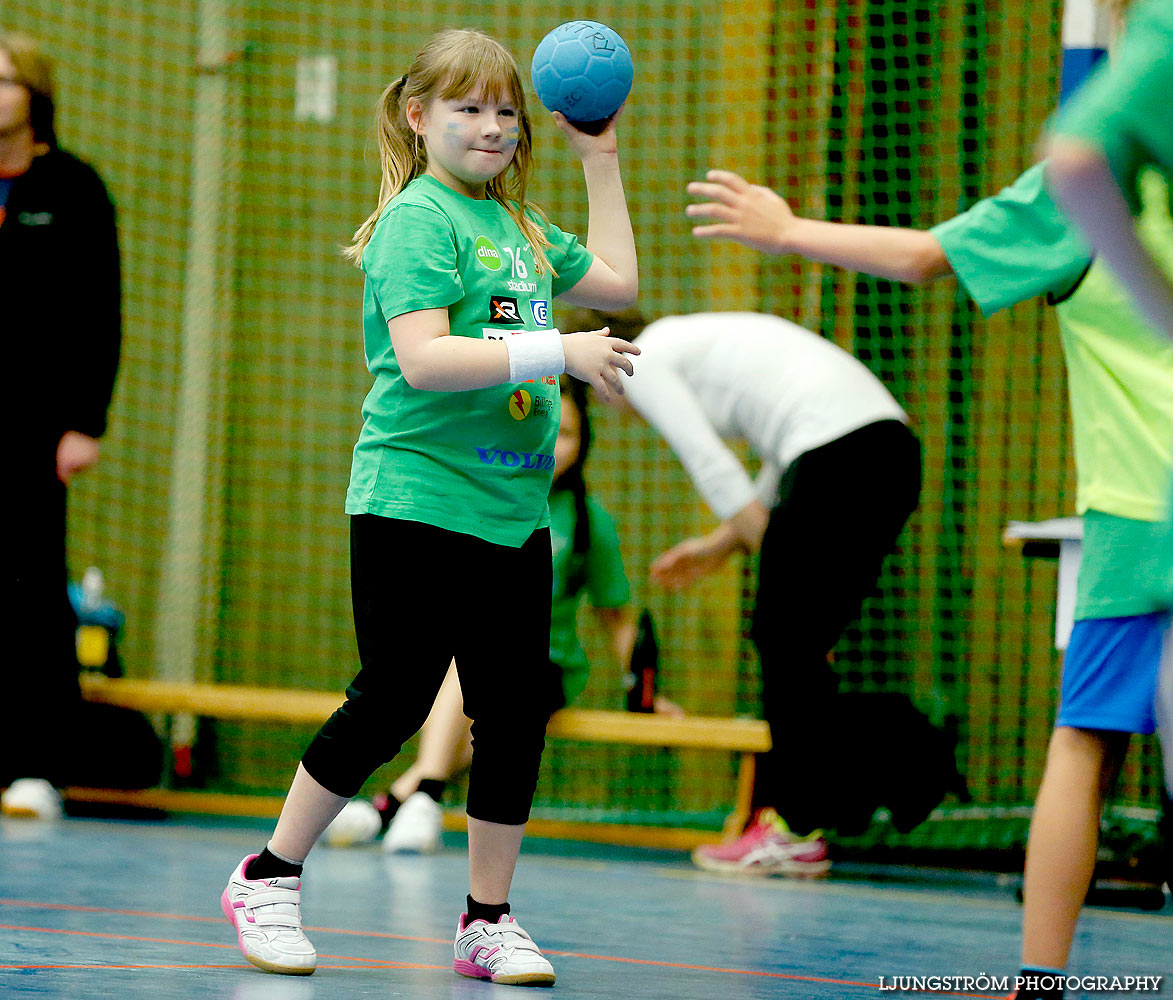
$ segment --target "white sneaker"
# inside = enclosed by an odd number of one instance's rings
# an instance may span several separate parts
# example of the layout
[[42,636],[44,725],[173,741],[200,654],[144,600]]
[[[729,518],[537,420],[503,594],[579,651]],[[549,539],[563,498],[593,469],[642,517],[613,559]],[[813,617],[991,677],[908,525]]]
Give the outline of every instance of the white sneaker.
[[49,781],[39,778],[22,778],[13,782],[0,796],[0,810],[4,815],[45,820],[59,820],[63,814],[62,801],[59,793]]
[[326,843],[331,846],[342,847],[373,842],[382,830],[382,822],[380,814],[373,804],[363,799],[355,799],[347,803],[326,829],[323,835]]
[[425,793],[416,791],[398,809],[384,838],[383,849],[390,853],[434,853],[440,845],[443,816],[441,806]]
[[262,971],[291,975],[308,975],[314,972],[316,961],[316,950],[303,933],[300,912],[300,879],[294,876],[256,880],[248,879],[244,874],[246,867],[258,855],[249,855],[238,865],[221,897],[221,909],[237,931],[239,947],[248,961]]
[[478,918],[466,925],[467,914],[461,915],[454,945],[455,956],[453,969],[460,975],[508,985],[553,985],[556,978],[553,968],[529,935],[512,916],[504,914],[495,925]]

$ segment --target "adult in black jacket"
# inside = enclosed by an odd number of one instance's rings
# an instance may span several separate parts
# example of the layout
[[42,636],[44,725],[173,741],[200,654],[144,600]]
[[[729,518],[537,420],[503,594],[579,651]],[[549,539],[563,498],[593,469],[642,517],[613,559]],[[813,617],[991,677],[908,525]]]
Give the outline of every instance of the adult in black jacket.
[[73,476],[92,466],[98,459],[119,358],[121,327],[119,254],[114,210],[101,179],[92,168],[58,147],[53,124],[54,107],[50,63],[31,39],[0,33],[0,273],[4,291],[2,333],[5,356],[9,469],[7,493],[15,509],[5,560],[11,580],[4,690],[6,708],[0,728],[0,786],[11,785],[0,800],[5,812],[58,815],[61,804],[52,786],[66,778],[69,756],[86,750],[72,747],[79,697],[74,637],[76,621],[66,593],[66,490]]

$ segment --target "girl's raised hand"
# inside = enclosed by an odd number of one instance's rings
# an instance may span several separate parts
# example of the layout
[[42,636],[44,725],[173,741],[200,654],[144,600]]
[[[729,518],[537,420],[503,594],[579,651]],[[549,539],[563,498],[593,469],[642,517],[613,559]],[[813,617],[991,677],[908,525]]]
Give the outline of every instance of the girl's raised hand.
[[575,154],[582,160],[593,154],[617,154],[616,122],[623,112],[625,105],[622,105],[612,116],[606,127],[597,136],[578,130],[561,112],[553,112],[552,116],[556,125],[563,133]]
[[624,394],[621,371],[629,376],[633,374],[633,365],[626,355],[639,355],[639,347],[627,341],[609,336],[609,326],[599,330],[565,334],[562,341],[566,364],[564,370],[573,377],[591,384],[600,395],[604,403]]

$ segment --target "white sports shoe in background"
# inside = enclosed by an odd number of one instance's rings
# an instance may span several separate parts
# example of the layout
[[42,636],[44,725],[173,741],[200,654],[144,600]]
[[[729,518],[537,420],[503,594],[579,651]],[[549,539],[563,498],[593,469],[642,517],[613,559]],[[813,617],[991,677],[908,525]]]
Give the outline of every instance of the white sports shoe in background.
[[63,810],[60,794],[48,780],[37,778],[22,778],[13,782],[0,796],[0,810],[4,815],[47,820],[56,820],[62,818]]
[[373,842],[382,830],[382,822],[378,810],[368,801],[361,799],[354,799],[347,803],[323,833],[325,841],[330,846],[342,847]]
[[442,808],[428,794],[417,791],[407,798],[396,812],[383,842],[383,849],[389,853],[434,853],[440,846],[442,823]]

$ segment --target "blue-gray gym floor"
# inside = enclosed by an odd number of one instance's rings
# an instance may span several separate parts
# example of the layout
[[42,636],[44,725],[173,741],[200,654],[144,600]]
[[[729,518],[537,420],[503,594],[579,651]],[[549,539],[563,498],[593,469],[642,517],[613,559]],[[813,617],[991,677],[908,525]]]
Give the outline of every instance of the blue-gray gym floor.
[[[266,975],[246,964],[219,909],[219,894],[238,859],[264,845],[268,827],[244,823],[110,821],[71,819],[53,825],[0,820],[0,996],[62,999],[147,997],[157,1000],[344,1000],[351,997],[470,998],[501,1000],[521,989],[462,979],[451,971],[451,937],[468,885],[462,837],[446,834],[446,851],[431,857],[387,857],[376,847],[315,850],[303,887],[303,919],[319,953],[318,971],[309,979]],[[532,840],[525,847],[512,894],[513,911],[551,958],[559,976],[554,995],[563,998],[665,997],[674,1000],[748,1000],[752,998],[876,998],[888,994],[879,977],[1010,975],[1015,971],[1020,917],[1013,878],[932,870],[840,865],[829,879],[812,882],[715,876],[694,870],[684,855]],[[1110,975],[1164,975],[1173,970],[1173,905],[1157,913],[1090,908],[1081,920],[1070,973]],[[961,995],[997,995],[977,989]]]

